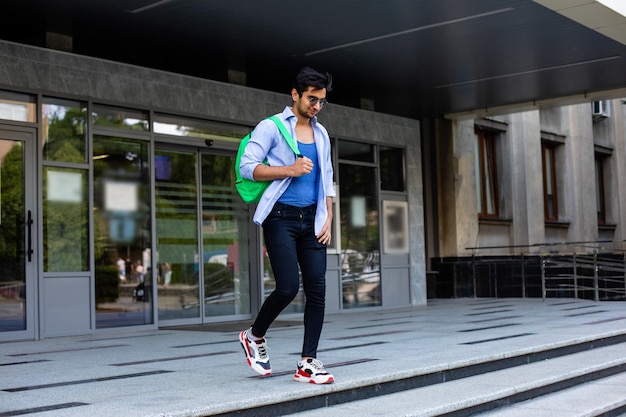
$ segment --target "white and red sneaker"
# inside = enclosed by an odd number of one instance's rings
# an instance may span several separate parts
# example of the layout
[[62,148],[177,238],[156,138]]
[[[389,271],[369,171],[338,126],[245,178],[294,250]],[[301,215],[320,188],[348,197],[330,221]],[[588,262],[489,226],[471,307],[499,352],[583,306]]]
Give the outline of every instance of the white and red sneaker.
[[268,351],[269,349],[265,340],[253,341],[249,340],[248,335],[250,329],[242,331],[239,335],[239,339],[244,351],[248,363],[253,370],[259,374],[265,376],[270,375],[272,370],[270,364]]
[[297,370],[294,376],[295,381],[312,383],[313,384],[329,384],[334,382],[334,378],[332,374],[329,373],[325,370],[322,362],[316,359],[310,358],[304,361],[298,361]]

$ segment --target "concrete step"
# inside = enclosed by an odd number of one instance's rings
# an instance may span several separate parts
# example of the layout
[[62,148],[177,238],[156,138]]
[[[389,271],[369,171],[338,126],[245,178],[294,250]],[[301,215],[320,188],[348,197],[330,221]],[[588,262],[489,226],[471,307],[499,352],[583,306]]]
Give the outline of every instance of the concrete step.
[[626,377],[623,373],[626,369],[626,344],[621,343],[556,357],[523,365],[514,366],[421,387],[320,408],[289,414],[300,417],[315,417],[338,415],[343,417],[386,416],[411,416],[415,417],[442,416],[456,417],[481,415],[486,416],[562,417],[585,416],[618,416],[626,410]]
[[[245,364],[237,336],[244,323],[217,323],[202,329],[196,328],[139,331],[132,329],[79,336],[0,344],[0,415],[39,415],[47,417],[145,417],[164,416],[190,417],[213,416],[262,417],[295,414],[318,409],[326,416],[346,415],[340,407],[354,406],[371,398],[376,401],[365,410],[371,415],[396,416],[403,414],[405,404],[393,396],[412,390],[417,393],[408,395],[406,416],[420,412],[453,416],[485,413],[497,406],[501,412],[525,404],[525,398],[542,398],[592,383],[602,383],[622,371],[619,349],[626,350],[626,303],[528,299],[452,299],[430,301],[429,306],[395,310],[357,311],[327,316],[320,358],[337,378],[336,384],[316,386],[294,382],[292,376],[299,353],[294,342],[302,338],[301,318],[282,318],[271,331],[270,344],[274,374],[268,378],[259,377]],[[561,358],[584,352],[600,357],[606,364],[577,359],[585,367],[572,365],[570,370],[555,369]],[[531,383],[517,380],[539,364],[546,365],[533,372]],[[623,385],[607,385],[607,396],[623,392]],[[617,417],[614,403],[603,417]],[[447,391],[432,391],[437,387],[448,387]]]
[[502,407],[493,411],[477,414],[477,417],[607,417],[623,417],[626,413],[626,374],[623,373],[603,378],[574,387],[508,406]]

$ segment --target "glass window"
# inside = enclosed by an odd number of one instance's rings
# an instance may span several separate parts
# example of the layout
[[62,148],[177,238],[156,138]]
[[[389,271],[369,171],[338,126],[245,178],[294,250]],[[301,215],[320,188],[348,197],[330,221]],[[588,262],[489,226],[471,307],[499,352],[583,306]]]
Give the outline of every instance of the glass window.
[[88,210],[87,185],[87,170],[69,169],[43,166],[43,204],[44,272],[76,272],[89,270]]
[[597,214],[598,224],[606,224],[606,213],[605,190],[604,168],[606,157],[602,156],[596,154],[595,159],[595,168],[596,190]]
[[153,322],[152,291],[153,284],[151,242],[149,156],[149,144],[145,141],[114,137],[94,135],[93,142],[94,255],[95,263],[96,327],[101,328],[148,324]]
[[368,144],[357,142],[342,140],[338,141],[338,157],[339,159],[374,163],[374,146]]
[[195,151],[157,150],[155,155],[156,241],[158,272],[159,320],[200,318],[200,299],[198,253],[198,213],[197,156]]
[[72,101],[49,98],[44,98],[42,108],[43,130],[43,160],[50,161],[73,163],[86,163],[86,104],[76,101]]
[[497,173],[496,154],[496,134],[492,131],[476,129],[475,156],[477,204],[477,210],[480,217],[499,217],[498,200]]
[[149,121],[148,112],[139,110],[101,105],[94,105],[94,109],[92,113],[93,124],[97,126],[120,128],[139,131],[149,131]]
[[27,157],[23,142],[17,141],[0,139],[0,258],[1,262],[0,285],[0,332],[26,330],[27,317],[26,315],[28,298],[26,294],[29,284],[26,277],[26,264],[28,255],[24,252],[28,247],[27,234],[23,226],[30,218],[26,208],[26,188],[27,178],[31,173],[27,172]]
[[404,150],[399,148],[387,147],[381,146],[379,149],[379,155],[381,178],[381,189],[388,191],[396,191],[401,192],[405,191],[405,180],[404,157]]
[[0,119],[24,122],[36,122],[36,98],[31,95],[0,90]]
[[382,301],[380,274],[380,254],[378,198],[375,168],[349,164],[339,164],[341,229],[341,251],[340,256],[341,268],[343,308],[349,308],[368,307],[381,305]]
[[[236,158],[232,156],[202,154],[201,158],[202,172],[202,232],[204,267],[204,288],[205,316],[212,317],[221,315],[250,314],[250,285],[248,252],[248,220],[244,212],[245,208],[234,191],[235,176],[233,168]],[[246,250],[240,251],[240,246]]]
[[555,162],[555,153],[556,145],[543,142],[542,147],[543,182],[544,198],[544,214],[545,220],[553,221],[557,221],[559,216],[557,186]]
[[156,114],[153,128],[155,133],[185,137],[190,137],[205,140],[215,140],[239,143],[242,137],[246,135],[250,130],[250,128],[222,123],[190,118],[185,118],[160,114]]

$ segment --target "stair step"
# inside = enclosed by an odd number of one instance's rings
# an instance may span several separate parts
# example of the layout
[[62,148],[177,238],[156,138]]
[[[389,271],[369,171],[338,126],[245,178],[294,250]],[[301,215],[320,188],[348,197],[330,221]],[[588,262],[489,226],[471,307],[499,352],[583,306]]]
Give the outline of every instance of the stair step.
[[626,374],[621,374],[604,378],[554,393],[488,412],[477,414],[476,417],[599,417],[607,416],[618,417],[626,413]]
[[[518,366],[404,391],[297,413],[292,415],[300,417],[311,417],[337,415],[344,417],[359,416],[382,416],[397,415],[418,417],[437,416],[451,416],[455,417],[477,415],[504,406],[499,412],[506,413],[513,409],[513,403],[526,405],[539,400],[525,401],[534,398],[542,398],[553,393],[565,394],[570,387],[578,387],[583,390],[586,386],[600,391],[604,386],[612,395],[604,395],[608,399],[613,395],[617,402],[609,401],[607,407],[614,406],[618,408],[622,406],[621,402],[626,398],[626,389],[623,385],[602,384],[610,378],[623,378],[622,372],[626,371],[625,344],[617,344]],[[534,417],[539,415],[534,410],[529,415]],[[600,414],[579,414],[587,416],[602,415]],[[596,395],[600,401],[602,396]]]

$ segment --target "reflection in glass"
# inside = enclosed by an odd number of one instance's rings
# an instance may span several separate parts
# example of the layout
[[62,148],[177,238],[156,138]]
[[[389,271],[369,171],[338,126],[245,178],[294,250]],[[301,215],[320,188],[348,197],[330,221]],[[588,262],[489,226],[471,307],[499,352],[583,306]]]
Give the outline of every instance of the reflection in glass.
[[340,164],[339,168],[341,228],[341,264],[343,307],[348,308],[367,307],[381,305],[380,265],[379,218],[377,202],[376,173],[375,168],[346,164]]
[[246,127],[199,119],[189,118],[185,118],[178,116],[172,116],[157,113],[154,120],[153,127],[155,133],[175,136],[196,138],[206,140],[215,140],[227,142],[239,143],[242,137],[249,133],[250,128]]
[[22,143],[6,140],[0,140],[0,195],[1,199],[0,212],[0,331],[17,331],[26,329],[25,271],[25,226],[24,153]]
[[94,252],[95,266],[96,324],[97,328],[113,327],[148,324],[153,322],[152,305],[152,291],[153,275],[150,267],[152,260],[150,249],[151,243],[149,172],[148,156],[149,144],[143,141],[94,135],[93,144],[94,199]]
[[210,317],[250,313],[250,288],[248,252],[247,219],[244,207],[234,189],[235,176],[233,168],[236,158],[229,156],[202,154],[202,225],[205,316]]
[[379,146],[379,158],[381,181],[381,189],[388,191],[396,191],[401,192],[405,191],[405,180],[404,157],[404,153],[403,149],[397,148]]
[[341,159],[354,161],[367,162],[371,163],[375,162],[374,157],[374,145],[358,142],[343,140],[338,140],[338,158]]
[[97,126],[119,128],[131,130],[145,131],[149,131],[149,120],[148,113],[145,111],[109,106],[99,104],[94,105],[94,109],[92,114],[93,124]]
[[43,151],[43,159],[47,161],[51,161],[77,163],[86,163],[86,131],[85,127],[86,121],[86,105],[79,102],[59,99],[45,98],[42,107],[43,133],[44,138]]
[[200,317],[200,304],[198,258],[198,225],[197,174],[197,154],[193,152],[157,150],[154,163],[155,171],[156,225],[158,279],[158,308],[159,320],[168,320]]
[[[204,297],[204,317],[215,317],[250,313],[250,286],[248,248],[248,220],[244,205],[235,193],[234,183],[233,156],[202,154],[192,151],[157,149],[155,156],[157,256],[158,272],[159,320],[191,319],[200,317],[201,311],[200,296]],[[201,160],[201,187],[197,186],[197,159]],[[199,196],[202,203],[201,212],[198,205]],[[200,211],[202,218],[200,224],[198,217]],[[201,235],[197,232],[201,223]],[[199,188],[203,194],[198,195]]]
[[36,122],[36,97],[32,95],[1,90],[0,91],[0,119],[24,122]]
[[71,169],[43,166],[43,230],[44,272],[83,271],[88,271],[89,252],[88,227],[87,170]]

